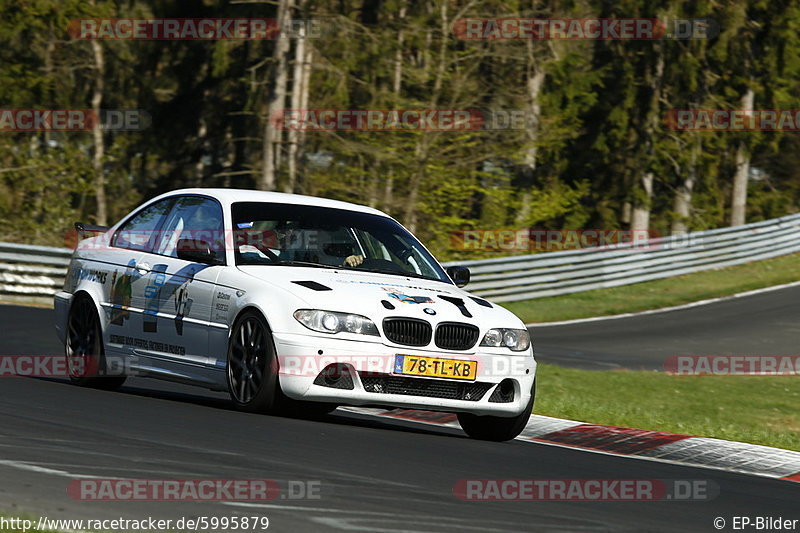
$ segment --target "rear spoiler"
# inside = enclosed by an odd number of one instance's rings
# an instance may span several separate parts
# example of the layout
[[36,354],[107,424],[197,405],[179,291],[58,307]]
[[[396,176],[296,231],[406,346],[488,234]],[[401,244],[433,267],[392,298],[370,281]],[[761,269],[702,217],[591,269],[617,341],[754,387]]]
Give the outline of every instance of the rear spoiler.
[[100,226],[87,224],[80,222],[75,222],[74,225],[75,230],[77,231],[80,239],[85,238],[85,233],[92,233],[94,234],[105,233],[111,228],[106,226]]

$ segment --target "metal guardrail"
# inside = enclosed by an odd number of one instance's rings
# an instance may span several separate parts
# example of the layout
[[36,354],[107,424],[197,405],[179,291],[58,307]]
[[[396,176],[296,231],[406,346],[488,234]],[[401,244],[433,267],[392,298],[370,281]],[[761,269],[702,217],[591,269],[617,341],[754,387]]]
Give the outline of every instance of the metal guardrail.
[[[467,288],[472,292],[497,302],[505,302],[539,298],[618,286],[677,276],[800,252],[800,214],[738,226],[649,240],[646,244],[632,243],[603,248],[588,248],[482,260],[448,262],[445,266],[460,265],[470,267],[472,279]],[[0,243],[0,295],[48,299],[63,286],[66,270],[72,251],[68,249],[5,243]]]
[[72,250],[68,249],[7,243],[0,243],[0,295],[8,295],[20,297],[51,298],[63,285],[69,260],[72,254]]
[[631,243],[602,248],[588,248],[482,260],[448,262],[445,266],[460,265],[469,267],[473,278],[468,287],[470,291],[497,302],[507,302],[539,298],[631,284],[715,269],[800,252],[800,214],[740,226],[723,228],[649,240],[644,244]]

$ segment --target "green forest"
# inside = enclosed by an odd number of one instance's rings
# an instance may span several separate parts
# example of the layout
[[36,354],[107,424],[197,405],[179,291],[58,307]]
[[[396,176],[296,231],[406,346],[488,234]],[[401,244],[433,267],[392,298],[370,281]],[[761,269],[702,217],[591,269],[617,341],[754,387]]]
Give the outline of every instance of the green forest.
[[[450,232],[476,228],[601,229],[645,229],[664,235],[752,222],[797,212],[800,205],[800,131],[695,131],[671,129],[664,118],[681,109],[800,109],[800,2],[789,0],[474,1],[470,0],[0,0],[0,109],[141,110],[151,119],[145,129],[127,131],[96,127],[81,131],[10,131],[0,127],[0,240],[61,246],[74,221],[109,225],[155,194],[185,187],[253,188],[328,197],[374,206],[397,218],[443,259],[475,258],[480,254],[449,250]],[[377,110],[442,109],[522,110],[527,118],[523,127],[450,131],[303,131],[275,128],[269,117],[288,109]],[[641,19],[713,21],[714,33],[704,38],[614,39],[463,39],[456,22],[466,18]],[[78,20],[102,18],[270,18],[283,27],[290,21],[315,21],[267,38],[202,40],[84,39],[70,30]]]

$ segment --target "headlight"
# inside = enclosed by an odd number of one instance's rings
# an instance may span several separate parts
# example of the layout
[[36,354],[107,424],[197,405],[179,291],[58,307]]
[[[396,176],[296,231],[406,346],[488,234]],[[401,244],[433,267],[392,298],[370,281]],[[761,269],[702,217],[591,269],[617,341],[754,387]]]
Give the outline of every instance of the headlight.
[[480,345],[488,347],[507,347],[513,351],[526,351],[530,346],[530,339],[528,331],[524,329],[516,329],[496,328],[487,331]]
[[369,318],[359,315],[319,310],[300,309],[296,311],[293,315],[297,321],[306,327],[315,331],[333,334],[341,332],[379,336],[378,328]]

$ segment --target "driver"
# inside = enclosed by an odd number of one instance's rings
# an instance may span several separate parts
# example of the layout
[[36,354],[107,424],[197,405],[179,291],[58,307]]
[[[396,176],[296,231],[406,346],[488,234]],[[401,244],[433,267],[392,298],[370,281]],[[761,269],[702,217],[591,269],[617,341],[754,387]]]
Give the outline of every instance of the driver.
[[364,262],[365,258],[362,254],[340,255],[325,253],[326,249],[330,251],[335,248],[326,246],[334,244],[331,230],[307,230],[296,228],[291,224],[286,222],[277,224],[274,229],[260,228],[261,224],[257,222],[241,224],[237,234],[237,243],[240,247],[244,245],[252,246],[267,256],[275,260],[283,259],[292,260],[318,262],[332,266],[357,267]]
[[311,247],[316,249],[318,260],[332,266],[339,266],[356,267],[360,265],[364,262],[364,256],[360,254],[352,254],[344,255],[356,247],[351,235],[345,227],[332,227],[318,230],[316,234]]
[[357,267],[363,263],[365,258],[360,253],[356,255],[351,255],[345,258],[341,266]]

